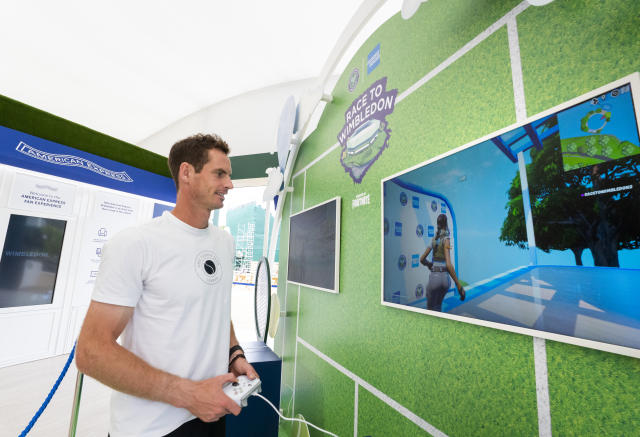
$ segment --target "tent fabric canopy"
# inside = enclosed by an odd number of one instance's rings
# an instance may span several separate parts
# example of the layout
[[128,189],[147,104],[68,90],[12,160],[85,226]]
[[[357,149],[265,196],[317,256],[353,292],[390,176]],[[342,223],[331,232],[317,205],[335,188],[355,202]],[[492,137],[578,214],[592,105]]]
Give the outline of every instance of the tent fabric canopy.
[[[134,2],[117,1],[102,3],[67,0],[60,2],[35,1],[14,2],[3,8],[3,24],[0,28],[0,56],[0,94],[127,143],[139,145],[147,138],[172,123],[211,105],[241,94],[273,85],[317,76],[346,24],[363,0],[329,0],[321,2],[300,2],[293,0],[266,2],[251,0],[240,2],[214,2],[202,0],[179,2],[142,0]],[[255,150],[259,153],[272,150]]]

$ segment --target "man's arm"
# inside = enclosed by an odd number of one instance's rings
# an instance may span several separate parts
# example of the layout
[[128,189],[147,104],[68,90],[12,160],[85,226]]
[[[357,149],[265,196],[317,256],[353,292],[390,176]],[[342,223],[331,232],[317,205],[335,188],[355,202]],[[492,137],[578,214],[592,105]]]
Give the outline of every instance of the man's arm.
[[231,373],[200,381],[193,381],[165,372],[153,367],[137,356],[119,345],[116,341],[133,315],[134,308],[103,303],[92,301],[84,321],[77,344],[76,363],[80,371],[121,392],[156,401],[167,403],[179,408],[185,408],[204,421],[214,421],[228,413],[236,415],[241,411],[240,407],[222,392],[223,383],[236,380]]
[[[229,370],[236,376],[247,375],[248,378],[253,379],[258,378],[258,375],[254,368],[248,362],[245,358],[241,357],[234,359],[237,355],[245,355],[241,349],[234,352],[229,358],[232,363]],[[233,323],[231,321],[230,328],[230,349],[239,344],[234,331]]]

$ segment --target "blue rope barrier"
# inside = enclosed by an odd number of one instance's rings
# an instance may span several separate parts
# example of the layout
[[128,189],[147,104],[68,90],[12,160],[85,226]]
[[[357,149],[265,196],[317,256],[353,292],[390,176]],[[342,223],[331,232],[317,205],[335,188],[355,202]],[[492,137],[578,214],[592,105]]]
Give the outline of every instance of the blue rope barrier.
[[27,435],[47,406],[58,388],[68,369],[73,359],[75,351],[76,346],[75,343],[62,371],[43,403],[35,414],[32,418],[27,426],[19,435],[19,437],[23,437]]

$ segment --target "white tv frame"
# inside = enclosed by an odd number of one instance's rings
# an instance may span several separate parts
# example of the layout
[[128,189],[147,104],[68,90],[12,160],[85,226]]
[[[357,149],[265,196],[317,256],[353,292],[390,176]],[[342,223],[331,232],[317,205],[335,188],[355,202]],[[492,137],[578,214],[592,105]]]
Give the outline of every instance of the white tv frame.
[[389,180],[474,146],[545,117],[571,107],[628,83],[631,87],[633,105],[637,123],[640,127],[640,73],[635,72],[622,78],[609,83],[542,112],[529,117],[524,121],[513,124],[449,151],[382,179],[380,187],[381,203],[380,211],[381,247],[381,305],[390,307],[473,324],[561,342],[633,357],[640,358],[640,349],[628,347],[544,331],[450,314],[388,302],[384,300],[384,229],[382,225],[384,221],[384,183]]
[[290,249],[291,239],[291,218],[309,211],[331,202],[336,201],[335,234],[336,235],[334,249],[335,256],[334,275],[334,288],[330,289],[307,284],[289,280],[289,263],[290,251],[287,253],[287,282],[293,284],[315,289],[331,293],[337,294],[339,293],[340,259],[340,235],[341,201],[341,196],[337,196],[325,201],[304,209],[294,214],[291,214],[289,218],[289,233],[288,248]]

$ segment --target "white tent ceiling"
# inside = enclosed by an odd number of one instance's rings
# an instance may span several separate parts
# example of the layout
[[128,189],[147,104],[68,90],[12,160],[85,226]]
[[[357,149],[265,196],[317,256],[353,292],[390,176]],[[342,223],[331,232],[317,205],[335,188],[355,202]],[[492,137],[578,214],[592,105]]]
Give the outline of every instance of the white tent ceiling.
[[[25,0],[18,2],[3,1],[0,31],[0,94],[158,153],[167,154],[145,144],[145,140],[187,116],[229,98],[274,85],[318,76],[343,30],[363,0],[308,0],[240,1],[184,0],[180,2],[161,0],[115,0],[107,2],[64,0],[54,2],[42,0]],[[371,24],[369,32],[400,8],[397,0]],[[255,152],[272,151],[273,146]]]

